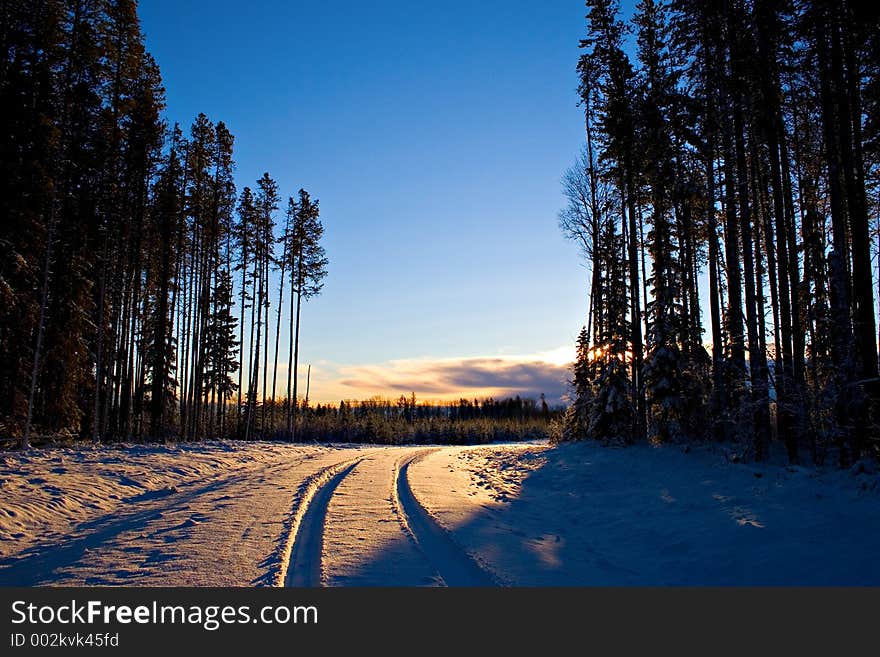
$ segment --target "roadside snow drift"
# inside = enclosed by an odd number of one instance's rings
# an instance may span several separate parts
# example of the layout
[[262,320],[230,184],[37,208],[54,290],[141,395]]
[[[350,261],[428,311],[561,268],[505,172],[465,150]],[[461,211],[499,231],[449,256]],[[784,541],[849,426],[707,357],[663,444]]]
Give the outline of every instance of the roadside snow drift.
[[639,446],[623,449],[605,448],[590,442],[550,448],[453,448],[433,452],[410,469],[412,488],[436,520],[452,533],[460,545],[507,584],[526,585],[880,585],[880,485],[870,467],[844,471],[785,466],[729,463],[721,450]]

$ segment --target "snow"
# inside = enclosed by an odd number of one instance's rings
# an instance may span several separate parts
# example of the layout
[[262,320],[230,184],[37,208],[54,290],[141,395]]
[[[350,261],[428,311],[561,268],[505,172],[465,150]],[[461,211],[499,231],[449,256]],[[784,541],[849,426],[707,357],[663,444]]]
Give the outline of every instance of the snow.
[[0,585],[297,585],[301,586],[574,585],[878,585],[880,574],[875,558],[880,548],[880,475],[869,461],[849,470],[731,462],[720,447],[648,447],[610,448],[587,442],[553,447],[540,442],[478,446],[406,446],[295,445],[230,441],[169,446],[89,447],[0,452]]
[[679,447],[649,447],[609,448],[586,442],[549,449],[539,446],[518,449],[460,448],[434,452],[412,468],[412,489],[442,526],[452,532],[463,548],[509,585],[878,585],[880,570],[875,557],[880,546],[880,488],[877,475],[868,467],[845,470],[730,463],[721,449],[698,448],[686,453]]
[[378,586],[390,584],[401,586],[431,586],[442,583],[432,565],[414,542],[401,520],[395,504],[393,490],[399,460],[419,451],[410,449],[383,448],[366,456],[340,484],[332,498],[328,509],[324,538],[325,584],[333,586]]
[[244,586],[277,583],[283,564],[290,515],[303,480],[339,460],[343,451],[330,447],[228,442],[162,447],[86,448],[6,452],[0,459],[1,498],[0,509],[0,584],[195,586]]

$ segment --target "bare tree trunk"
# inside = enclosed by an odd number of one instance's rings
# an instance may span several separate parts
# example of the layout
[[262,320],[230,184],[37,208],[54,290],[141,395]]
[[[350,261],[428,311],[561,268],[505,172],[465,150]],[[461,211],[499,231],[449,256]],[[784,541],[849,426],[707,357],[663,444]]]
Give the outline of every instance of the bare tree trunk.
[[266,247],[267,251],[263,269],[263,275],[265,282],[265,304],[266,308],[265,317],[265,337],[263,355],[263,377],[262,390],[263,412],[261,416],[261,434],[264,439],[266,435],[267,403],[267,386],[268,364],[269,340],[269,325],[270,321],[269,312],[269,273],[272,249],[272,236],[267,228],[266,243]]
[[289,324],[289,339],[288,362],[287,379],[286,430],[288,440],[293,441],[293,430],[292,426],[293,408],[295,401],[292,396],[293,363],[294,359],[294,339],[296,314],[293,308],[293,300],[294,292],[292,289],[291,294],[291,308]]
[[592,261],[587,334],[594,344],[598,341],[598,337],[604,330],[604,315],[603,304],[599,297],[599,286],[601,278],[601,272],[596,271],[596,254],[598,250],[600,227],[600,211],[598,199],[598,186],[597,173],[595,167],[592,131],[592,121],[588,96],[586,101],[585,114],[590,193],[591,217],[591,239]]
[[[758,304],[760,320],[758,326],[763,348],[766,354],[764,302],[762,283],[765,274],[768,279],[771,295],[771,308],[773,320],[774,358],[774,377],[777,407],[777,424],[779,437],[788,435],[788,419],[785,414],[788,386],[786,373],[784,369],[780,311],[778,272],[774,238],[773,216],[770,211],[770,203],[767,197],[768,181],[760,159],[753,151],[751,161],[755,164],[751,167],[753,203],[756,219],[754,224],[759,234],[756,238],[756,283],[758,287]],[[763,268],[759,248],[762,236],[767,257],[767,268]],[[754,144],[757,140],[754,134],[750,134],[750,141]]]
[[283,248],[283,252],[280,269],[280,280],[279,287],[278,304],[276,316],[276,330],[274,350],[274,360],[271,393],[272,404],[270,425],[274,428],[275,422],[275,397],[277,380],[278,357],[280,333],[280,326],[283,303],[283,297],[285,282],[285,276],[286,262],[288,254],[288,244],[289,220],[285,232],[285,242]]
[[640,286],[641,288],[643,308],[647,311],[648,305],[648,293],[647,272],[645,252],[644,222],[642,219],[642,209],[641,204],[636,203],[636,213],[639,218],[638,225],[639,236],[640,268]]
[[249,439],[250,428],[252,420],[252,413],[254,373],[254,361],[255,327],[257,309],[256,306],[258,302],[257,297],[256,258],[252,276],[251,291],[251,313],[249,343],[248,356],[248,392],[245,398],[245,420],[244,433],[245,439]]
[[302,281],[302,272],[300,272],[300,278],[298,287],[297,298],[295,324],[294,349],[293,366],[293,393],[292,403],[291,440],[295,440],[297,403],[297,375],[299,348],[300,314],[301,313]]
[[246,314],[246,289],[247,283],[246,278],[248,262],[247,257],[247,253],[245,250],[242,255],[242,260],[241,265],[242,269],[241,288],[240,301],[241,299],[239,330],[239,345],[240,355],[239,360],[240,364],[239,368],[236,417],[237,427],[238,432],[241,433],[242,405],[242,391],[244,367],[244,326]]
[[729,419],[727,415],[725,382],[720,303],[720,284],[718,267],[719,249],[715,202],[715,184],[714,153],[711,149],[706,159],[707,177],[707,215],[708,239],[709,293],[711,321],[713,375],[712,416],[716,418],[714,425],[714,435],[716,439],[721,440],[728,438],[728,425]]
[[824,149],[827,168],[828,191],[831,215],[833,249],[828,257],[832,327],[831,354],[834,365],[836,441],[839,451],[840,466],[847,466],[853,457],[859,439],[853,435],[854,420],[851,416],[848,396],[852,394],[847,385],[855,378],[853,334],[851,320],[851,290],[847,259],[849,241],[846,200],[842,183],[842,165],[839,147],[839,114],[837,110],[835,100],[842,90],[836,88],[833,72],[834,68],[828,46],[828,33],[824,20],[817,20],[816,24]]
[[212,260],[211,253],[215,247],[212,236],[207,230],[203,230],[203,239],[201,245],[201,259],[199,281],[199,287],[200,291],[197,312],[198,319],[197,326],[197,338],[194,342],[193,358],[195,364],[192,391],[193,409],[190,434],[193,440],[197,440],[201,437],[203,429],[203,408],[207,403],[207,390],[204,389],[205,377],[207,337],[210,312],[212,273]]
[[741,386],[745,376],[744,322],[742,308],[742,272],[740,266],[740,252],[739,225],[737,217],[733,164],[733,147],[729,132],[724,129],[722,138],[723,144],[724,203],[725,220],[724,235],[728,302],[726,318],[726,325],[730,347],[731,383],[734,388],[727,391],[737,397],[729,399],[732,409],[738,405]]
[[260,261],[264,254],[260,254],[255,271],[259,280],[259,284],[255,304],[257,308],[256,331],[256,344],[253,351],[253,364],[252,375],[249,385],[250,390],[249,409],[246,430],[246,438],[251,440],[255,428],[256,396],[259,389],[259,381],[262,331],[263,319],[263,300],[264,296],[263,277],[263,265]]
[[304,407],[308,409],[309,402],[310,380],[310,376],[311,366],[309,363],[307,371],[307,384],[305,396],[304,401]]
[[753,254],[752,221],[749,202],[748,173],[743,136],[743,125],[740,98],[735,98],[734,103],[734,128],[740,220],[740,230],[742,238],[743,271],[745,290],[746,324],[749,350],[749,368],[751,381],[754,424],[754,441],[755,459],[762,462],[766,457],[767,445],[769,441],[769,420],[766,355],[762,350],[758,324],[759,319],[755,267]]
[[93,426],[93,439],[98,443],[101,439],[101,423],[100,400],[103,389],[103,368],[104,334],[105,326],[104,317],[105,309],[106,287],[107,247],[108,241],[105,235],[104,246],[101,263],[102,268],[99,286],[99,295],[96,348],[96,365]]
[[631,335],[633,354],[633,378],[636,402],[635,440],[640,441],[646,438],[644,386],[642,380],[644,355],[643,350],[641,306],[639,290],[640,285],[639,266],[639,248],[637,243],[636,228],[635,193],[632,168],[627,167],[627,182],[626,186],[628,207],[628,251],[629,273],[631,292]]
[[195,254],[195,244],[190,247],[190,259],[184,261],[184,274],[185,278],[182,310],[183,316],[183,342],[180,348],[183,369],[180,384],[180,438],[185,440],[188,432],[190,408],[190,381],[192,374],[191,367],[192,329],[193,325],[194,269],[193,265]]
[[870,443],[877,447],[880,443],[877,426],[880,398],[880,381],[878,377],[878,350],[875,338],[877,325],[874,313],[874,295],[862,139],[861,69],[856,46],[852,42],[852,13],[837,3],[841,37],[832,41],[832,64],[841,82],[839,89],[841,131],[840,141],[851,233],[853,330],[858,359],[859,392],[865,396],[864,406],[859,410],[857,438],[855,444],[856,458]]
[[40,310],[39,314],[35,344],[30,386],[28,398],[28,408],[25,429],[20,444],[21,450],[29,449],[35,397],[45,325],[45,319],[49,293],[49,285],[51,274],[52,255],[56,218],[55,193],[53,189],[50,207],[50,219],[47,234],[47,245],[44,263]]

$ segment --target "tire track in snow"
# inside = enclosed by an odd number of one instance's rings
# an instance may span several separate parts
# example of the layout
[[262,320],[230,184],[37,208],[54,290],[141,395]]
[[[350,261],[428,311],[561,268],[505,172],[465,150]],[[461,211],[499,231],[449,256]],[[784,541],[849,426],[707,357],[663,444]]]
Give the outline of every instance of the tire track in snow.
[[299,501],[291,521],[287,542],[277,583],[288,587],[319,587],[323,585],[322,568],[322,557],[325,519],[330,499],[340,483],[367,455],[329,466],[305,481],[298,496]]
[[323,584],[327,586],[354,587],[395,586],[405,587],[444,586],[442,580],[400,520],[395,501],[396,471],[401,458],[423,450],[409,447],[381,447],[363,460],[334,490],[325,517],[323,555]]
[[408,478],[408,469],[410,465],[427,455],[434,450],[427,450],[399,460],[395,472],[395,479],[393,495],[396,509],[400,520],[405,530],[415,542],[447,586],[466,587],[493,587],[502,585],[494,577],[480,566],[455,540],[449,531],[440,526],[416,498],[411,489]]

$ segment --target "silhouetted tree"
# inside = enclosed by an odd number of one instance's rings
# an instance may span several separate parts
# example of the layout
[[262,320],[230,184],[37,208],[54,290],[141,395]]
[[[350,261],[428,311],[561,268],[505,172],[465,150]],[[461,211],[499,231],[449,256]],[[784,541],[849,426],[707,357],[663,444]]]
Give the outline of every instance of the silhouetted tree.
[[298,199],[293,205],[292,225],[287,235],[288,243],[285,250],[289,261],[287,268],[290,274],[291,288],[291,296],[296,295],[295,312],[292,308],[291,316],[287,394],[288,401],[287,420],[287,433],[290,439],[294,439],[297,406],[297,371],[298,367],[300,323],[302,302],[320,293],[322,289],[328,261],[323,247],[320,243],[324,230],[319,217],[318,200],[312,201],[308,192],[300,188]]

